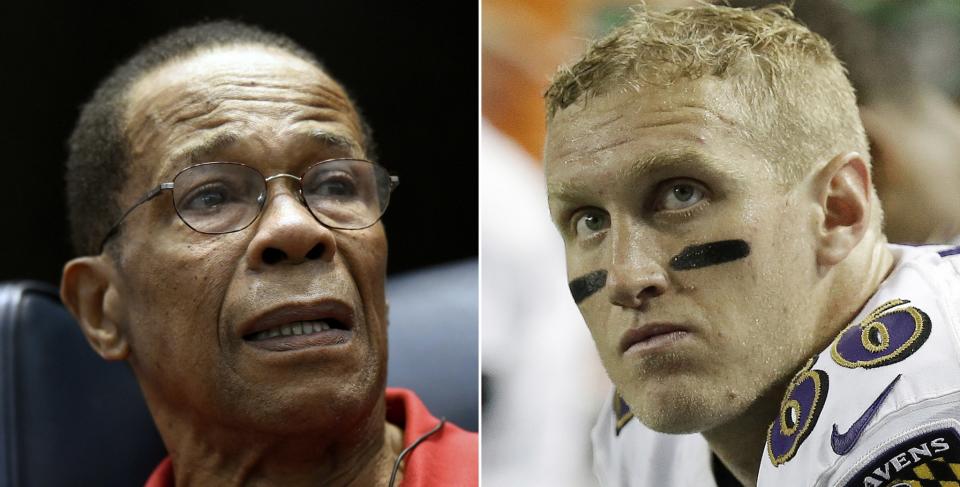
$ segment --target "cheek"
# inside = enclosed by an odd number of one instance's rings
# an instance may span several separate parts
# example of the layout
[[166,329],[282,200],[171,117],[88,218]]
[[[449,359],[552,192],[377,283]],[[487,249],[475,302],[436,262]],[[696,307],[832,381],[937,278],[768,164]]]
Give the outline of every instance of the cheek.
[[793,297],[806,295],[813,285],[816,269],[816,260],[814,238],[814,230],[808,222],[809,215],[788,200],[762,222],[762,227],[757,233],[757,275],[763,286],[772,292],[776,291],[782,295],[780,302],[787,303],[794,301]]
[[[803,222],[805,217],[791,198],[782,195],[768,194],[756,200],[746,202],[735,211],[724,215],[720,218],[710,234],[730,239],[740,239],[749,245],[749,255],[742,260],[719,266],[726,272],[713,275],[716,282],[726,281],[719,291],[727,295],[732,302],[750,303],[753,307],[773,306],[783,299],[774,299],[770,302],[762,302],[758,297],[776,295],[786,292],[793,295],[799,292],[798,285],[805,274],[805,266],[812,255],[808,230]],[[726,250],[732,252],[738,250],[731,244]],[[776,204],[766,204],[773,200]]]
[[751,256],[740,265],[740,271],[725,278],[726,285],[717,290],[719,296],[711,300],[717,308],[711,312],[726,318],[716,332],[723,335],[720,342],[727,345],[720,348],[734,351],[742,367],[761,367],[769,371],[772,364],[783,362],[785,357],[791,357],[807,342],[802,333],[815,310],[808,309],[807,294],[803,290],[808,284],[808,276],[804,271],[804,261],[811,258],[804,249],[799,235],[778,235],[768,231],[754,234]]
[[607,300],[591,298],[579,305],[579,310],[590,333],[596,348],[606,369],[612,371],[611,366],[615,366],[620,357],[619,352],[619,346],[620,334],[624,330],[619,326],[610,326],[617,321],[616,311]]
[[214,247],[212,240],[199,245],[182,243],[177,247],[142,248],[127,257],[125,271],[129,284],[125,299],[129,302],[133,347],[139,339],[147,339],[151,342],[146,349],[153,349],[163,356],[178,355],[198,344],[216,340],[219,330],[218,321],[225,293],[235,268],[236,257],[223,246]]
[[342,255],[345,262],[360,289],[366,288],[365,283],[376,284],[372,287],[382,287],[386,275],[387,259],[387,243],[382,225],[375,225],[374,227],[350,233],[344,233],[338,241],[338,250]]
[[359,293],[371,324],[378,324],[380,328],[386,326],[386,310],[385,287],[387,260],[387,244],[385,235],[382,225],[378,224],[370,228],[344,235],[338,242],[338,250],[344,261]]

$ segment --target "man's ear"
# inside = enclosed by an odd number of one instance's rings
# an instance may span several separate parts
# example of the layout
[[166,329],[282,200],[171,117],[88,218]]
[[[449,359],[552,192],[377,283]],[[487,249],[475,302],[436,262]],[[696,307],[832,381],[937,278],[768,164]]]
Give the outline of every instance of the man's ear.
[[87,256],[71,260],[64,266],[60,292],[62,301],[75,318],[93,349],[106,360],[125,360],[129,354],[129,346],[123,329],[119,326],[118,297],[113,281],[115,274],[111,265],[100,256]]
[[871,212],[879,210],[874,205],[872,184],[869,167],[861,154],[854,152],[848,152],[837,156],[815,174],[813,187],[821,217],[818,223],[817,242],[817,264],[822,267],[831,267],[843,261],[862,239],[870,226]]

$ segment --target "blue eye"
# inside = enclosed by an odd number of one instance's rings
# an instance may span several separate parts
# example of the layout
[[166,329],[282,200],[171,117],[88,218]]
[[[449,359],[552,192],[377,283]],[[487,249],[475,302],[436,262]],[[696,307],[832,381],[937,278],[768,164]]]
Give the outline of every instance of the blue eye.
[[609,228],[609,218],[605,213],[598,210],[589,210],[580,213],[576,218],[575,223],[575,229],[577,237],[589,237],[606,229]]
[[669,211],[680,210],[690,207],[698,203],[704,199],[706,195],[706,190],[700,185],[691,181],[679,181],[667,185],[664,191],[659,195],[655,205],[657,210],[665,210]]

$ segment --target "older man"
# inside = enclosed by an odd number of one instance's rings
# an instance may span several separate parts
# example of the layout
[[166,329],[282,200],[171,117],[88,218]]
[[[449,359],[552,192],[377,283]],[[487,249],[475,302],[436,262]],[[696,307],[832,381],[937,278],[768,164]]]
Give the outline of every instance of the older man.
[[476,436],[432,417],[411,391],[386,390],[387,312],[384,294],[387,243],[380,220],[397,180],[372,159],[370,133],[348,95],[311,55],[286,38],[238,24],[220,22],[180,30],[151,43],[106,79],[83,111],[71,139],[67,181],[74,244],[85,256],[66,263],[61,295],[96,351],[107,360],[127,360],[137,378],[170,456],[155,471],[147,485],[405,485],[476,485]]
[[548,91],[548,139],[545,155],[550,212],[565,242],[570,289],[585,318],[606,369],[617,389],[594,429],[595,467],[604,485],[884,485],[920,479],[954,480],[950,464],[960,461],[960,249],[887,245],[882,229],[882,212],[871,181],[869,152],[851,87],[827,42],[795,23],[786,7],[745,10],[705,5],[661,14],[640,9],[627,25],[591,45],[579,61],[558,73]]

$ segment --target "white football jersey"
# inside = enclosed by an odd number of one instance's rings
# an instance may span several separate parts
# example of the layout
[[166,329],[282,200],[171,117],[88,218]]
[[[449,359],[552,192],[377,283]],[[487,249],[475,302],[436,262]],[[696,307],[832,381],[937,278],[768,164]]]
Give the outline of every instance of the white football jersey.
[[792,487],[831,486],[882,487],[960,486],[960,247],[917,247],[891,246],[897,261],[894,270],[847,328],[794,377],[780,406],[780,414],[770,426],[758,486]]
[[[854,320],[827,349],[814,357],[792,381],[777,417],[769,429],[758,481],[759,487],[863,486],[870,487],[960,487],[960,247],[929,246],[919,247],[889,245],[896,261],[895,268]],[[700,434],[672,435],[654,432],[634,418],[624,402],[611,393],[592,432],[595,474],[605,487],[678,486],[716,486],[711,467],[711,454],[706,440]]]
[[682,486],[717,487],[711,469],[711,452],[705,439],[699,434],[687,434],[675,435],[656,432],[648,428],[633,417],[625,403],[612,391],[603,407],[591,435],[594,455],[594,471],[601,486],[605,487]]

